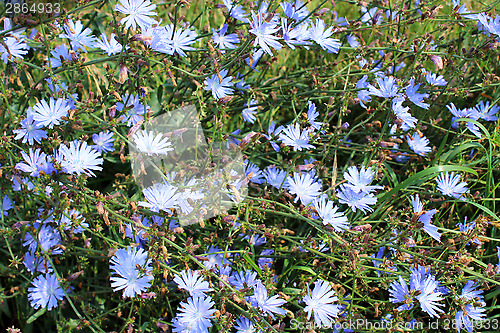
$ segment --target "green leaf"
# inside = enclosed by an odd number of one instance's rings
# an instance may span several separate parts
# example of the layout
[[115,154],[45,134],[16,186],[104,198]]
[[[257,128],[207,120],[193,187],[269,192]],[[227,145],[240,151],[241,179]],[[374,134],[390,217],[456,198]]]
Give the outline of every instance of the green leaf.
[[385,165],[384,173],[386,173],[387,179],[394,184],[391,185],[396,186],[397,183],[398,185],[398,179],[395,173],[388,163],[385,160],[383,163],[384,167]]
[[161,104],[161,103],[163,95],[163,85],[159,85],[157,89],[157,99],[160,106]]
[[293,288],[283,288],[283,293],[287,295],[299,295],[302,291],[301,289]]
[[117,157],[109,156],[105,155],[104,157],[103,155],[103,159],[110,162],[114,164],[118,164],[121,163],[120,159]]
[[490,293],[485,296],[485,299],[488,300],[492,298],[496,298],[500,293],[500,288],[497,288],[497,289]]
[[463,151],[473,148],[484,149],[484,147],[480,144],[476,142],[471,142],[473,143],[469,143],[461,144],[453,149],[443,154],[439,159],[441,163],[445,163],[445,164],[452,160],[452,159]]
[[471,168],[462,166],[454,165],[447,165],[443,166],[436,166],[428,168],[417,173],[411,176],[406,180],[400,183],[395,187],[380,198],[379,207],[383,207],[382,202],[389,200],[392,196],[397,194],[401,189],[407,188],[411,186],[419,186],[424,183],[429,179],[442,172],[451,171],[462,171],[471,173],[477,176],[477,172]]
[[466,202],[471,204],[482,210],[486,213],[494,218],[498,221],[500,221],[500,218],[492,211],[486,207],[478,203],[467,200]]
[[248,265],[249,263],[251,267],[258,272],[259,276],[263,276],[261,275],[263,274],[261,270],[250,257],[247,252],[243,256],[244,260],[247,261]]
[[46,307],[43,307],[34,314],[28,318],[26,322],[27,324],[31,324],[33,322],[41,316],[47,311]]
[[294,266],[293,269],[302,270],[307,272],[315,276],[318,274],[312,269],[306,266]]

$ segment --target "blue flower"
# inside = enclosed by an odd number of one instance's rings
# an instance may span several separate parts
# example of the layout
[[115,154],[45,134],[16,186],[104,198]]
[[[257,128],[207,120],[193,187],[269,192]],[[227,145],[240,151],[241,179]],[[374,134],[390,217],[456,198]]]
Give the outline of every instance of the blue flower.
[[287,186],[287,175],[286,171],[280,169],[274,166],[268,166],[263,172],[265,178],[268,184],[269,184],[277,189],[286,188]]
[[5,18],[3,21],[4,29],[2,30],[0,30],[0,33],[3,33],[8,31],[8,34],[21,39],[23,38],[23,35],[21,35],[25,32],[26,28],[16,28],[15,30],[11,30],[15,27],[13,27],[13,22],[10,18],[6,17]]
[[65,99],[60,98],[55,100],[51,97],[48,104],[44,99],[33,106],[33,118],[37,123],[38,126],[48,126],[51,130],[54,125],[59,125],[62,117],[67,116],[70,107]]
[[213,291],[213,289],[209,287],[209,283],[203,279],[204,278],[199,275],[199,271],[183,270],[180,275],[174,275],[174,282],[177,283],[179,289],[183,289],[187,291],[192,297],[196,296],[203,297],[205,293]]
[[420,15],[422,15],[422,13],[420,9],[420,4],[421,0],[415,0],[414,3],[416,9],[417,7],[417,13]]
[[27,53],[30,48],[27,44],[23,34],[27,28],[15,29],[14,31],[13,23],[11,19],[6,17],[3,21],[4,25],[4,29],[0,31],[0,33],[5,33],[3,39],[2,37],[3,43],[0,44],[0,51],[1,55],[0,57],[6,65],[9,61],[13,61],[15,57],[16,58],[23,59],[23,56]]
[[109,56],[120,53],[124,47],[113,37],[117,36],[113,33],[111,33],[109,42],[105,33],[101,33],[101,39],[96,40],[94,43],[94,47],[100,48],[102,50],[107,53],[108,57]]
[[248,23],[249,21],[245,16],[247,15],[245,11],[243,10],[241,5],[234,5],[232,0],[222,0],[224,5],[227,9],[231,17],[240,21],[244,23]]
[[440,242],[441,235],[438,231],[437,227],[431,224],[431,219],[437,212],[436,208],[429,211],[424,211],[422,202],[420,200],[419,196],[415,194],[414,196],[411,196],[411,200],[413,208],[413,213],[418,215],[418,221],[424,224],[423,225],[422,229],[426,232],[432,237],[436,240]]
[[327,198],[323,197],[313,200],[313,205],[323,221],[324,226],[328,224],[333,227],[335,231],[339,232],[343,232],[349,229],[349,223],[347,217],[345,217],[343,212],[339,212],[337,206],[333,206],[334,202],[326,199]]
[[[144,249],[146,245],[149,238],[146,232],[145,227],[150,228],[154,222],[152,222],[146,217],[142,217],[142,215],[136,216],[134,215],[130,218],[136,223],[127,223],[125,233],[126,237],[132,239],[140,247]],[[159,225],[163,225],[164,219],[157,216],[153,216],[153,220]]]
[[258,264],[259,268],[264,269],[265,269],[266,266],[271,267],[273,263],[274,259],[272,256],[274,252],[274,250],[270,249],[265,249],[260,253],[260,257],[258,260]]
[[11,61],[15,58],[23,59],[23,55],[27,54],[29,48],[24,40],[13,37],[6,37],[2,39],[6,45],[0,44],[0,57],[6,65],[10,61]]
[[265,180],[262,174],[262,172],[258,167],[258,166],[253,163],[252,163],[247,160],[246,159],[244,163],[245,167],[245,176],[249,177],[248,176],[252,173],[252,175],[250,179],[250,181],[257,184],[261,184],[265,182]]
[[294,201],[296,203],[300,198],[300,202],[304,205],[307,205],[320,195],[321,185],[313,179],[310,174],[306,173],[300,173],[294,172],[293,177],[288,177],[287,182],[287,188],[290,193],[297,195]]
[[296,26],[292,26],[287,19],[282,17],[281,20],[281,26],[283,33],[283,39],[288,46],[293,50],[295,50],[295,45],[302,45],[305,49],[309,49],[309,45],[312,43],[308,41],[310,38],[310,33],[308,29],[308,23],[306,22]]
[[[51,254],[62,254],[63,252],[61,245],[61,237],[60,233],[56,229],[51,226],[47,224],[44,224],[39,228],[37,236],[33,237],[33,236],[30,232],[26,233],[23,244],[23,246],[28,246],[29,251],[34,252],[38,250],[38,245],[40,245],[41,249]],[[34,225],[34,228],[38,228],[40,225],[37,221]]]
[[[123,103],[119,102],[116,105],[116,110],[121,111],[127,111],[122,116],[122,122],[127,124],[127,126],[131,126],[136,124],[138,122],[143,119],[143,115],[146,109],[144,105],[140,101],[139,96],[126,94],[123,96],[121,96]],[[148,111],[150,106],[147,106]]]
[[84,28],[80,20],[75,23],[74,24],[73,20],[69,20],[64,26],[65,33],[59,35],[60,38],[65,38],[69,39],[72,49],[76,51],[80,48],[83,52],[87,52],[85,48],[86,47],[92,48],[94,43],[95,39],[90,28]]
[[237,46],[233,44],[238,44],[240,41],[237,34],[232,34],[226,35],[227,30],[228,28],[227,24],[224,24],[218,33],[215,29],[212,29],[213,34],[212,39],[217,46],[221,51],[221,53],[225,53],[227,48],[228,49],[233,49],[237,48]]
[[295,3],[283,2],[279,3],[286,17],[298,21],[300,21],[305,18],[309,15],[309,12],[307,8],[305,3],[304,3],[300,0],[296,0]]
[[[54,81],[52,78],[49,78],[45,79],[47,86],[51,91],[53,93],[56,95],[62,95],[62,98],[66,100],[70,109],[71,110],[77,109],[76,108],[76,101],[78,101],[78,95],[77,93],[69,94],[67,84],[64,82],[57,82],[55,78]],[[28,114],[31,112],[29,107],[28,110]]]
[[426,93],[422,94],[417,92],[420,87],[420,84],[415,84],[415,82],[413,78],[409,81],[409,84],[406,88],[406,95],[410,101],[411,101],[416,105],[422,108],[427,109],[431,106],[427,103],[425,103],[423,99],[429,97],[429,94]]
[[438,307],[444,306],[444,304],[437,303],[443,299],[442,292],[436,291],[438,287],[439,283],[436,281],[434,276],[430,275],[421,283],[421,285],[419,289],[421,293],[418,295],[416,297],[419,302],[422,309],[432,317],[439,317],[439,313],[444,313],[444,311]]
[[206,78],[204,82],[205,86],[204,90],[210,90],[214,98],[219,99],[223,98],[233,93],[233,89],[231,87],[235,84],[231,81],[233,77],[231,76],[226,77],[229,71],[225,69],[220,71],[220,75],[214,74],[208,78]]
[[264,50],[262,49],[256,49],[258,50],[253,50],[251,59],[250,57],[245,58],[246,63],[254,70],[258,72],[260,72],[259,71],[255,69],[260,59],[264,53]]
[[137,25],[143,29],[147,28],[156,22],[151,16],[158,15],[153,11],[156,9],[156,5],[151,3],[151,1],[147,0],[119,0],[119,3],[115,5],[115,10],[122,13],[127,15],[127,17],[121,19],[120,22],[121,24],[125,24],[125,29],[127,29],[131,26],[135,30]]
[[230,149],[231,145],[235,145],[236,146],[240,145],[241,141],[236,136],[240,134],[241,130],[242,129],[238,129],[233,132],[230,133],[228,138],[227,145],[227,149]]
[[[381,259],[379,260],[372,260],[374,267],[379,268],[381,264],[386,262],[384,258],[385,247],[380,247],[376,255],[372,254],[373,255],[369,256],[375,259]],[[397,268],[394,266],[390,266],[386,267],[383,267],[387,270],[397,271]],[[383,274],[388,274],[388,272],[379,270],[375,271],[379,277]],[[390,248],[390,250],[395,250],[392,248]]]
[[442,75],[437,76],[437,74],[431,73],[430,72],[426,75],[426,79],[428,83],[434,86],[444,86],[448,83],[447,82]]
[[421,156],[424,156],[428,154],[432,149],[428,146],[430,142],[429,141],[425,136],[420,137],[419,133],[415,132],[411,137],[409,135],[407,138],[407,142],[410,148],[417,154]]
[[42,273],[44,274],[49,273],[53,271],[52,267],[49,261],[46,260],[42,257],[36,255],[35,252],[29,251],[24,255],[24,258],[23,262],[27,269],[31,274],[35,274],[37,271]]
[[171,143],[168,138],[161,133],[155,135],[153,131],[139,130],[132,134],[133,141],[137,148],[139,152],[146,154],[149,156],[158,155],[167,155],[169,151],[174,150]]
[[460,6],[460,0],[452,0],[452,6],[455,11],[456,8],[457,13],[461,15],[464,18],[469,19],[478,20],[478,14],[467,14],[470,13],[469,11],[464,4]]
[[139,206],[145,207],[149,209],[154,212],[158,212],[162,210],[166,212],[171,212],[171,209],[177,208],[179,195],[177,192],[176,194],[177,188],[167,183],[156,183],[151,186],[147,188],[143,189],[143,193],[147,201],[148,202],[140,201],[138,202]]
[[255,234],[243,236],[245,234],[241,234],[239,235],[244,237],[242,238],[249,241],[248,242],[248,243],[253,246],[259,246],[265,244],[266,244],[267,241],[266,241],[265,237],[262,236],[254,233]]
[[462,310],[457,311],[455,316],[457,331],[460,332],[461,328],[465,328],[469,333],[473,332],[473,326],[471,320],[477,321],[484,320],[485,314],[486,309],[483,308],[485,305],[483,294],[483,290],[474,290],[480,285],[470,279],[463,288],[462,293],[456,299],[460,302]]
[[311,28],[309,30],[310,39],[317,43],[321,48],[329,53],[338,53],[340,49],[341,45],[340,40],[329,37],[333,34],[333,27],[331,26],[325,30],[325,25],[324,21],[320,19],[316,19],[316,22],[311,24]]
[[243,119],[245,122],[249,122],[253,124],[255,122],[256,118],[255,114],[257,113],[258,107],[256,106],[257,102],[255,99],[253,99],[244,104],[247,107],[242,110],[242,115]]
[[[69,52],[69,50],[66,44],[62,44],[58,46],[50,53],[54,57],[49,59],[51,67],[52,68],[56,68],[62,66],[62,62],[61,58],[64,60],[71,61],[73,60],[72,56]],[[76,51],[74,56],[78,57],[78,53]]]
[[[404,62],[400,62],[399,65],[393,66],[394,65],[388,66],[386,73],[386,74],[391,75],[391,74],[393,75],[399,71],[403,68],[407,66],[406,65]],[[394,12],[393,11],[393,16],[398,13]]]
[[33,118],[33,113],[30,106],[27,113],[27,117],[20,122],[21,126],[21,129],[13,130],[16,135],[15,140],[23,139],[22,142],[23,143],[29,142],[29,145],[33,145],[35,140],[38,143],[40,143],[42,139],[47,137],[47,132],[41,129],[43,126],[36,122]]
[[113,291],[123,290],[123,298],[132,297],[147,290],[150,286],[153,279],[152,272],[151,259],[147,259],[148,253],[141,248],[133,248],[129,246],[125,249],[118,249],[110,261],[110,269],[114,271],[113,273],[117,275],[110,278]]
[[[473,231],[476,225],[476,222],[474,221],[467,223],[467,216],[465,216],[464,222],[463,224],[459,222],[457,224],[458,228],[459,226],[459,231],[466,235],[468,238]],[[476,237],[474,236],[472,240],[474,244],[480,245],[482,244],[480,240]],[[466,243],[467,247],[470,243],[470,240]]]
[[254,287],[254,295],[247,298],[251,305],[258,308],[262,313],[267,314],[271,316],[271,318],[275,319],[274,314],[285,315],[286,311],[279,307],[287,302],[286,300],[280,299],[276,296],[268,297],[268,293],[266,288],[259,279]]
[[[468,122],[467,121],[466,126],[476,137],[481,138],[482,138],[481,132],[478,126],[472,122]],[[469,115],[468,116],[471,120],[478,121],[480,117],[479,111],[474,107],[473,107],[469,109],[468,110]]]
[[30,172],[30,176],[35,177],[39,177],[40,173],[43,169],[43,165],[48,163],[46,154],[42,152],[40,148],[37,148],[34,152],[32,148],[29,148],[29,154],[27,154],[23,151],[21,151],[21,154],[26,163],[22,162],[17,163],[15,167],[17,169],[24,172]]
[[263,332],[255,326],[249,319],[243,316],[242,316],[236,320],[236,325],[235,323],[234,328],[238,331],[235,333],[258,333]]
[[304,309],[307,313],[307,319],[310,320],[312,314],[314,314],[315,323],[317,327],[331,327],[336,317],[337,317],[341,309],[339,305],[331,303],[338,301],[338,297],[334,296],[335,292],[332,288],[329,283],[320,279],[315,282],[315,287],[311,293],[308,285],[308,293],[303,300],[306,305]]
[[245,79],[244,81],[244,76],[239,73],[236,73],[235,80],[235,88],[241,90],[247,90],[251,88],[250,85],[246,84]]
[[460,298],[464,301],[483,302],[484,302],[483,291],[484,290],[475,290],[478,286],[479,288],[479,283],[476,282],[472,280],[469,280],[463,288],[462,291],[461,295],[458,297]]
[[479,116],[479,117],[487,121],[495,121],[499,118],[496,114],[500,111],[500,106],[496,105],[494,105],[490,106],[490,102],[488,100],[485,104],[482,100],[474,107],[478,110]]
[[178,325],[181,330],[174,330],[174,332],[208,333],[208,330],[212,325],[211,319],[216,310],[211,308],[215,305],[210,296],[202,297],[195,296],[188,298],[186,302],[181,302],[179,306],[180,307],[179,312],[176,318],[177,318]]
[[312,127],[316,130],[320,130],[320,129],[323,124],[322,122],[317,122],[316,119],[319,115],[319,113],[316,109],[316,106],[314,102],[308,101],[308,106],[307,117],[308,121]]
[[58,224],[63,227],[64,230],[72,230],[72,233],[76,234],[84,232],[85,230],[83,227],[89,228],[89,224],[85,222],[87,220],[83,217],[79,211],[75,209],[71,209],[71,210],[67,208],[63,213],[60,220]]
[[353,192],[357,193],[361,192],[370,193],[379,189],[383,189],[383,186],[375,185],[368,185],[372,182],[374,175],[374,171],[370,168],[365,168],[365,166],[361,166],[359,172],[356,166],[351,166],[343,175],[348,182],[345,186],[350,188]]
[[357,97],[360,101],[360,105],[364,108],[366,108],[365,104],[363,103],[367,103],[371,101],[370,93],[368,89],[363,88],[367,88],[371,85],[367,82],[368,76],[369,75],[364,75],[356,84],[356,89],[360,89],[357,93]]
[[216,246],[211,246],[206,252],[206,259],[208,259],[202,262],[204,266],[208,269],[220,269],[223,267],[224,259],[225,259],[224,254],[222,250]]
[[398,307],[398,311],[409,310],[413,308],[414,302],[413,296],[410,293],[408,286],[401,275],[400,275],[397,280],[392,282],[390,285],[389,296],[390,294],[389,301],[396,303],[405,303]]
[[442,194],[461,200],[465,200],[462,194],[469,192],[466,182],[460,182],[460,175],[456,174],[453,172],[450,173],[448,172],[439,174],[436,178],[437,188]]
[[275,124],[274,121],[271,121],[271,122],[268,129],[268,133],[267,135],[263,133],[263,136],[268,140],[269,140],[271,145],[276,152],[279,152],[280,150],[280,146],[272,140],[272,136],[274,136],[278,135],[282,132],[283,128],[283,126],[279,126],[278,128],[275,128]]
[[398,119],[400,122],[401,120],[403,130],[407,130],[410,128],[415,128],[415,124],[417,123],[418,119],[414,117],[408,112],[410,109],[409,107],[405,107],[401,104],[405,101],[404,97],[398,97],[393,99],[392,108],[394,113]]
[[47,274],[44,276],[42,275],[37,277],[36,279],[32,281],[32,287],[28,288],[28,298],[30,302],[32,307],[36,309],[41,308],[47,308],[49,311],[58,306],[58,300],[62,300],[65,295],[63,290],[59,283],[55,274]]
[[439,282],[437,282],[432,274],[426,273],[424,267],[420,267],[419,269],[412,269],[412,273],[410,277],[410,289],[407,285],[402,276],[399,276],[397,281],[391,283],[389,292],[390,296],[389,300],[394,303],[405,303],[398,307],[398,311],[410,310],[414,307],[415,301],[419,302],[421,308],[432,317],[439,317],[439,313],[445,312],[439,308],[445,305],[437,303],[443,299],[443,293],[438,290],[439,286]]
[[457,109],[454,103],[450,103],[450,104],[446,106],[453,116],[452,119],[452,125],[451,123],[452,128],[457,129],[459,125],[457,121],[456,120],[460,118],[468,118],[470,114],[470,113],[469,109]]
[[498,261],[497,266],[500,270],[500,246],[497,246],[497,255],[499,262]]
[[360,20],[368,25],[371,25],[372,23],[376,25],[380,25],[383,21],[383,17],[379,11],[379,7],[372,7],[368,11],[366,7],[361,7],[361,12],[364,13]]
[[35,186],[32,181],[28,178],[26,177],[22,178],[16,175],[12,178],[13,185],[12,186],[13,191],[18,191],[25,190],[25,189],[29,191],[34,190]]
[[479,20],[478,25],[478,30],[489,36],[489,34],[493,34],[499,36],[500,36],[500,21],[498,13],[495,18],[491,17],[486,13],[482,12],[484,13],[481,13],[477,14],[476,19]]
[[380,77],[375,79],[380,89],[375,88],[372,84],[368,84],[369,94],[385,98],[395,97],[398,93],[399,88],[393,76],[389,76],[387,77]]
[[459,333],[462,328],[464,328],[470,333],[474,332],[474,326],[472,320],[476,322],[478,321],[485,320],[486,313],[484,313],[487,309],[475,307],[471,305],[467,305],[461,310],[457,311],[455,318],[456,328]]
[[377,198],[371,193],[367,193],[362,191],[358,192],[353,191],[347,184],[343,184],[338,187],[337,194],[340,203],[347,204],[355,213],[358,208],[364,213],[374,211],[370,206],[376,204]]
[[361,46],[360,42],[358,41],[356,36],[354,35],[348,35],[346,38],[348,43],[350,47],[355,48]]
[[[452,128],[457,129],[459,125],[457,121],[460,118],[468,118],[477,121],[480,117],[480,113],[476,107],[463,109],[457,109],[453,103],[449,103],[451,104],[446,106],[453,115],[452,120]],[[479,138],[482,138],[481,133],[479,128],[475,124],[471,122],[467,122],[466,126],[471,132]]]
[[92,170],[102,171],[103,158],[99,157],[100,155],[97,151],[88,146],[86,142],[80,142],[75,140],[70,142],[70,146],[69,147],[64,144],[61,144],[55,159],[62,165],[63,171],[68,174],[75,174],[79,175],[83,173],[89,176],[95,176]]
[[191,51],[196,49],[190,45],[194,43],[199,34],[189,28],[184,30],[178,26],[174,29],[174,24],[171,24],[154,30],[153,36],[151,40],[151,48],[157,51],[171,55],[177,52],[181,57],[185,57],[188,55],[183,51]]
[[105,153],[110,152],[115,150],[113,146],[114,142],[114,137],[113,139],[114,133],[107,131],[105,132],[99,132],[98,134],[94,133],[92,136],[92,140],[96,144],[91,146],[90,147],[96,150],[100,153]]
[[309,132],[307,129],[301,132],[300,127],[298,123],[294,123],[289,125],[283,129],[283,131],[279,134],[279,138],[284,144],[288,146],[292,146],[294,151],[305,149],[310,149],[315,147],[309,143]]
[[228,281],[235,289],[240,290],[247,288],[253,288],[259,279],[257,279],[257,273],[249,270],[245,270],[247,271],[239,271],[234,273],[229,277]]
[[278,41],[279,37],[272,35],[281,29],[276,24],[272,22],[268,22],[263,19],[263,14],[261,13],[256,14],[253,10],[252,12],[252,20],[250,23],[251,29],[248,31],[254,35],[255,35],[255,40],[253,45],[255,46],[259,45],[262,49],[271,56],[273,56],[273,54],[270,47],[271,47],[279,51],[282,46]]

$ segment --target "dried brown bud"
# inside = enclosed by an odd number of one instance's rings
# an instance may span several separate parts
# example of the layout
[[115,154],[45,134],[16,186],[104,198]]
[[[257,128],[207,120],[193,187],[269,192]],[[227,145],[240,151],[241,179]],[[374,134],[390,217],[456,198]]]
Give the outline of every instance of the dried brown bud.
[[97,210],[97,211],[100,215],[104,214],[105,211],[103,207],[103,202],[99,201],[96,206]]
[[105,222],[105,223],[108,227],[110,224],[110,222],[108,218],[109,213],[106,210],[103,214],[103,218]]
[[128,70],[125,64],[121,64],[120,67],[119,77],[118,82],[122,84],[127,80],[128,76]]

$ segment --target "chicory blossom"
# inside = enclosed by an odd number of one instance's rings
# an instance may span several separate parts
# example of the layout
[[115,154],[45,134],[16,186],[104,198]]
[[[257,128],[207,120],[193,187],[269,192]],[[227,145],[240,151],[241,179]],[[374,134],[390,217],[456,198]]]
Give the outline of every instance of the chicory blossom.
[[306,305],[304,309],[307,313],[308,321],[313,313],[314,315],[315,324],[319,327],[331,327],[335,318],[336,318],[341,310],[341,306],[333,303],[339,300],[329,283],[320,279],[315,282],[315,286],[312,292],[310,291],[308,285],[308,293],[303,300]]
[[133,248],[129,246],[125,249],[118,249],[110,261],[110,269],[114,271],[113,273],[117,275],[110,278],[113,291],[123,290],[123,298],[133,297],[149,288],[153,279],[151,274],[152,268],[151,259],[147,259],[148,253],[141,248]]
[[446,173],[442,173],[437,176],[436,181],[437,185],[437,189],[443,194],[460,200],[466,200],[462,195],[465,193],[469,192],[466,182],[461,182],[460,175],[456,174],[453,172],[449,173],[448,170]]
[[55,274],[47,274],[45,275],[41,275],[32,281],[32,287],[28,288],[28,299],[32,307],[36,309],[41,308],[47,308],[49,311],[58,306],[58,300],[62,300],[64,298],[65,294]]
[[228,70],[225,69],[220,71],[219,75],[215,74],[205,79],[204,83],[205,85],[205,90],[211,90],[212,94],[215,99],[220,99],[225,97],[233,93],[233,89],[231,87],[235,84],[230,81],[234,78],[231,76],[225,76],[228,74]]

